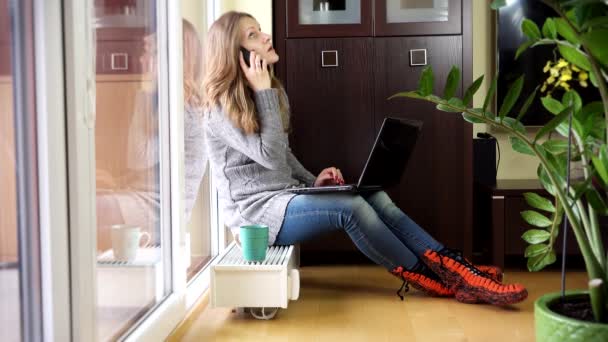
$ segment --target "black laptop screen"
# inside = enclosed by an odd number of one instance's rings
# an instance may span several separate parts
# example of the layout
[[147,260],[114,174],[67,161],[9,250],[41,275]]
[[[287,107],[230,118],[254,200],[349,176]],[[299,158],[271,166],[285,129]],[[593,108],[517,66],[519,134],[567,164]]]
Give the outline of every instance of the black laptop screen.
[[380,186],[387,188],[398,184],[404,172],[408,161],[413,151],[420,131],[422,126],[422,122],[413,120],[390,118],[386,118],[377,137],[358,184],[358,187],[375,186]]

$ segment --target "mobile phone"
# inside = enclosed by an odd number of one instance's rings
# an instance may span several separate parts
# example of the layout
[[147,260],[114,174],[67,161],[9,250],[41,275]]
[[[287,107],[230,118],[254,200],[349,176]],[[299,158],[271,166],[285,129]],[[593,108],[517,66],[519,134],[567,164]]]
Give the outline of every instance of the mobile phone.
[[244,60],[247,66],[250,67],[250,51],[242,47],[240,47],[240,51],[242,52]]

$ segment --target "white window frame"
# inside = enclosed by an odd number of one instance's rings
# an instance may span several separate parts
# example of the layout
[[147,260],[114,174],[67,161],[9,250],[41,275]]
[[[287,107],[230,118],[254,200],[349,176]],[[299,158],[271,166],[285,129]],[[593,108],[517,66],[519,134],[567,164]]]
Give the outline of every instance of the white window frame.
[[34,0],[35,57],[36,100],[38,151],[38,164],[41,262],[42,275],[43,327],[43,340],[48,341],[71,341],[70,310],[70,294],[68,234],[67,163],[64,101],[65,97],[63,85],[64,80],[61,0]]
[[[206,194],[210,201],[210,217],[208,219],[210,223],[211,235],[211,254],[213,257],[209,263],[190,281],[187,287],[186,300],[186,306],[188,310],[192,309],[202,295],[209,289],[210,283],[210,277],[211,267],[218,262],[217,257],[224,249],[225,236],[223,226],[223,222],[220,222],[220,212],[218,207],[217,190],[212,180],[211,174],[209,174],[209,192]],[[218,0],[202,0],[206,2],[206,11],[205,15],[207,29],[219,15],[218,11],[219,7],[216,3]],[[211,173],[211,168],[209,167],[207,172]],[[207,32],[200,32],[201,36]]]
[[[70,227],[76,227],[70,230],[71,251],[72,341],[96,341],[96,241],[95,174],[95,95],[94,90],[95,74],[89,49],[91,37],[89,33],[93,24],[91,14],[92,0],[64,0],[67,125],[69,178]],[[159,32],[158,41],[158,51],[168,51],[159,55],[159,62],[169,68],[160,67],[159,82],[162,94],[168,94],[170,99],[161,99],[160,107],[169,108],[169,126],[161,124],[161,135],[169,136],[170,146],[161,151],[161,157],[170,152],[170,167],[164,169],[170,173],[170,197],[171,251],[172,255],[170,284],[173,290],[140,324],[132,328],[123,339],[130,341],[158,340],[168,335],[186,315],[185,294],[185,263],[181,251],[183,241],[179,238],[183,221],[183,201],[182,197],[183,181],[183,117],[173,114],[183,112],[181,53],[181,14],[179,6],[174,6],[170,0],[156,0]]]

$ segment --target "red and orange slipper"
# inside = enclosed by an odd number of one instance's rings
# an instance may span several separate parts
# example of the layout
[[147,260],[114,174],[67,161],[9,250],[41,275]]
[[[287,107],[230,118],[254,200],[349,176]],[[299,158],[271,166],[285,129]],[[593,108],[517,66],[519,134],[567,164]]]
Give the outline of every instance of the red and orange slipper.
[[406,270],[402,274],[403,279],[409,283],[413,287],[431,296],[436,297],[452,297],[456,294],[442,283],[440,279],[433,279],[423,274],[412,272]]
[[465,303],[487,303],[497,305],[506,305],[518,303],[526,299],[528,294],[526,289],[521,284],[515,284],[503,285],[488,276],[462,258],[456,260],[457,256],[453,256],[428,250],[424,254],[422,260],[440,277],[443,282],[450,290],[454,291],[456,299]]
[[453,297],[455,293],[442,283],[441,279],[438,277],[433,275],[429,270],[428,274],[405,270],[404,268],[400,266],[391,271],[392,274],[402,278],[406,284],[408,284],[417,289],[433,297]]
[[474,265],[477,269],[485,273],[492,279],[500,283],[503,279],[503,272],[501,268],[497,266],[491,265]]

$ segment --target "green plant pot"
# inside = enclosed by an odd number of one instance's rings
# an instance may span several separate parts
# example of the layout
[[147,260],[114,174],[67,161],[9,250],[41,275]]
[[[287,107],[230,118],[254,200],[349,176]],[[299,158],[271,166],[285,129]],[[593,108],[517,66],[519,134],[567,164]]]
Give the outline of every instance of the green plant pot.
[[[608,341],[608,324],[603,324],[583,321],[561,315],[550,310],[548,306],[560,298],[561,293],[550,293],[542,296],[536,300],[534,313],[535,317],[536,342],[555,341],[583,341],[587,342],[594,341]],[[587,294],[587,291],[566,291],[566,297],[578,296]]]

